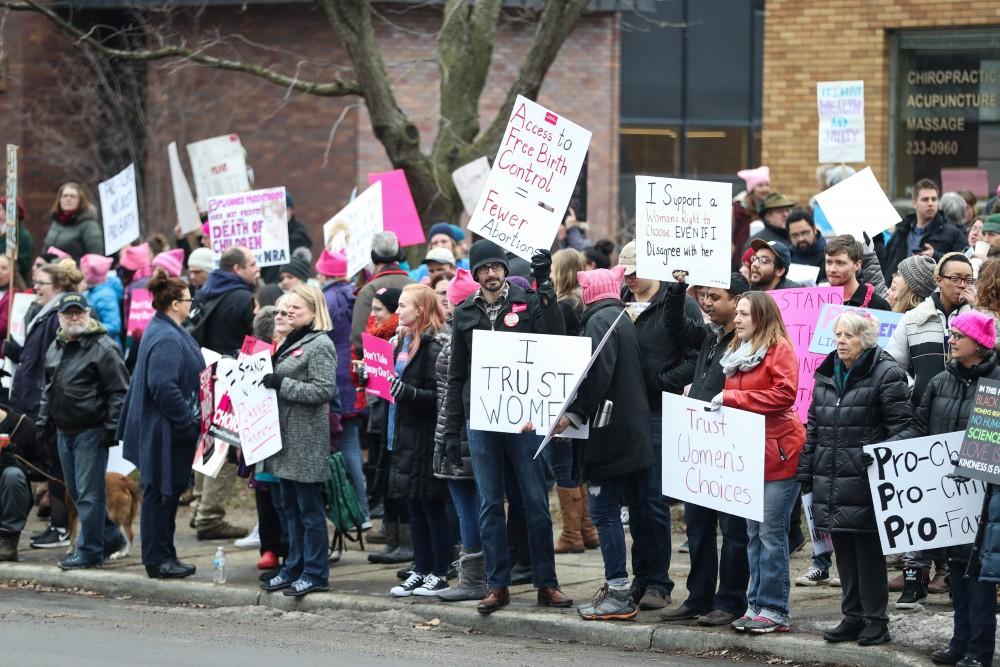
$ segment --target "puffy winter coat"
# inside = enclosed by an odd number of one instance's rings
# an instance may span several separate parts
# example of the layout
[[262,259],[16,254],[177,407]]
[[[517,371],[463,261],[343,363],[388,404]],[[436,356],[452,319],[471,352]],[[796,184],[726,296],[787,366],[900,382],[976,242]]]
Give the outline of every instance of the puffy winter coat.
[[813,514],[816,525],[832,532],[868,532],[877,530],[866,468],[861,460],[863,445],[883,442],[906,426],[911,418],[912,412],[905,371],[885,352],[876,347],[865,352],[851,369],[843,387],[839,390],[834,379],[836,352],[831,352],[816,370],[812,403],[810,407],[806,442],[800,458],[797,477],[805,485],[811,485],[813,493]]
[[342,281],[329,281],[323,288],[326,303],[332,323],[332,328],[329,335],[336,349],[337,359],[336,383],[342,412],[344,415],[355,413],[355,389],[352,378],[352,360],[350,338],[350,328],[355,297],[351,283]]
[[451,340],[449,335],[448,341],[443,344],[435,365],[435,369],[437,392],[437,419],[435,431],[435,442],[433,464],[435,476],[443,479],[466,480],[474,480],[474,475],[468,443],[467,431],[463,429],[460,435],[462,462],[461,468],[454,466],[444,455],[444,439],[447,417],[447,402],[448,372],[451,355]]
[[722,405],[765,415],[765,481],[775,481],[789,479],[796,475],[800,455],[805,439],[805,431],[794,407],[798,388],[798,361],[792,343],[786,339],[781,339],[769,349],[760,363],[750,371],[739,371],[726,378]]
[[84,294],[92,310],[106,330],[108,335],[119,347],[123,328],[122,317],[122,301],[124,294],[124,289],[119,278],[115,276],[111,276],[106,280],[87,289]]
[[44,386],[44,365],[46,353],[56,336],[59,324],[55,307],[60,297],[56,296],[40,310],[28,324],[24,344],[20,347],[14,340],[5,341],[4,346],[5,355],[18,365],[10,392],[10,406],[16,411],[27,415],[34,420],[38,415],[40,402]]
[[66,222],[61,221],[57,214],[52,216],[51,222],[41,247],[44,251],[53,246],[67,253],[78,263],[83,255],[88,254],[104,255],[103,229],[98,221],[95,210],[87,210],[78,212]]
[[987,489],[970,565],[971,573],[978,576],[979,581],[989,583],[1000,583],[1000,487],[990,484]]

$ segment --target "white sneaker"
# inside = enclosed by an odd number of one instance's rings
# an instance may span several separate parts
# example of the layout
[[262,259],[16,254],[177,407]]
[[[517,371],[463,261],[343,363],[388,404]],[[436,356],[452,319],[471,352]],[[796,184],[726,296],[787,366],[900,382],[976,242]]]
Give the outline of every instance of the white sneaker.
[[839,576],[830,577],[829,586],[838,588],[842,587],[841,580]]
[[259,535],[259,524],[256,523],[250,534],[245,537],[234,540],[234,546],[238,548],[255,548],[259,547],[261,543]]
[[408,578],[401,584],[390,589],[390,594],[395,597],[408,597],[412,595],[414,591],[424,583],[425,575],[414,572],[411,572]]
[[374,527],[370,519],[366,519],[361,525],[360,527],[363,532],[366,531],[370,530]]
[[445,580],[432,574],[430,574],[425,577],[422,585],[413,591],[413,595],[417,596],[436,597],[439,591],[447,589],[448,585]]
[[622,505],[620,511],[620,519],[623,526],[628,526],[630,520],[629,507]]

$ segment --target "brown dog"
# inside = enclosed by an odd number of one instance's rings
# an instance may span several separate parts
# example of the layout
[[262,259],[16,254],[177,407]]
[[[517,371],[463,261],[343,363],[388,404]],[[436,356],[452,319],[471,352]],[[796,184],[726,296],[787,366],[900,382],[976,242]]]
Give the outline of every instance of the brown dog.
[[[135,483],[127,477],[115,472],[107,472],[106,477],[106,502],[108,518],[122,530],[127,542],[124,548],[110,555],[109,560],[119,560],[128,556],[134,539],[133,526],[134,521],[138,514],[141,495]],[[70,545],[75,544],[75,537],[78,517],[76,508],[71,500],[67,491],[66,503],[69,515],[70,535]]]

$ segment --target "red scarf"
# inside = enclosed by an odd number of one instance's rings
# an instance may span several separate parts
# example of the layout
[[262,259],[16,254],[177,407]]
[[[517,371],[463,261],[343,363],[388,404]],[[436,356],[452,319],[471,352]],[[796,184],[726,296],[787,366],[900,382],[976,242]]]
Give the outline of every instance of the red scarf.
[[73,223],[79,212],[78,210],[68,211],[69,212],[60,210],[57,215],[58,221],[64,225]]
[[[387,321],[380,325],[376,323],[374,316],[370,316],[364,332],[370,335],[387,340],[395,335],[399,325],[398,317],[394,312]],[[356,389],[354,411],[359,412],[367,408],[366,395],[352,364],[352,372],[351,370],[352,381]],[[352,359],[357,360],[361,360],[356,351],[352,350]]]

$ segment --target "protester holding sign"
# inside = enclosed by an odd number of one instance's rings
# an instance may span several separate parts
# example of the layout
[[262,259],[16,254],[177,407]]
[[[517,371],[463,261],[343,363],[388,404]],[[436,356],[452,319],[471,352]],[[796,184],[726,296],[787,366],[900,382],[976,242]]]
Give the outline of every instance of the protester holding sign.
[[[17,248],[16,264],[18,273],[24,282],[29,282],[31,275],[32,261],[34,257],[34,241],[25,224],[26,212],[22,197],[18,196],[16,200]],[[0,196],[0,225],[6,225],[8,221],[6,217],[6,196]],[[6,236],[0,234],[0,254],[6,255]]]
[[375,233],[371,251],[371,259],[374,266],[374,273],[368,281],[357,293],[357,299],[352,315],[351,342],[360,359],[362,352],[362,334],[365,330],[372,312],[372,300],[376,292],[384,287],[400,290],[406,285],[414,282],[398,264],[404,257],[398,239],[394,233],[390,231]]
[[823,634],[829,642],[856,641],[865,646],[889,642],[887,607],[888,583],[875,519],[862,446],[883,441],[906,427],[912,413],[905,372],[888,354],[877,346],[879,323],[869,315],[845,310],[832,323],[838,348],[827,355],[817,370],[807,429],[806,443],[800,458],[797,474],[804,493],[812,491],[814,523],[831,534],[842,584],[842,622],[835,628]]
[[56,247],[69,255],[77,263],[84,254],[90,253],[100,255],[104,255],[104,241],[102,228],[97,218],[96,209],[79,183],[67,182],[60,187],[50,213],[50,226],[44,238],[42,248]]

